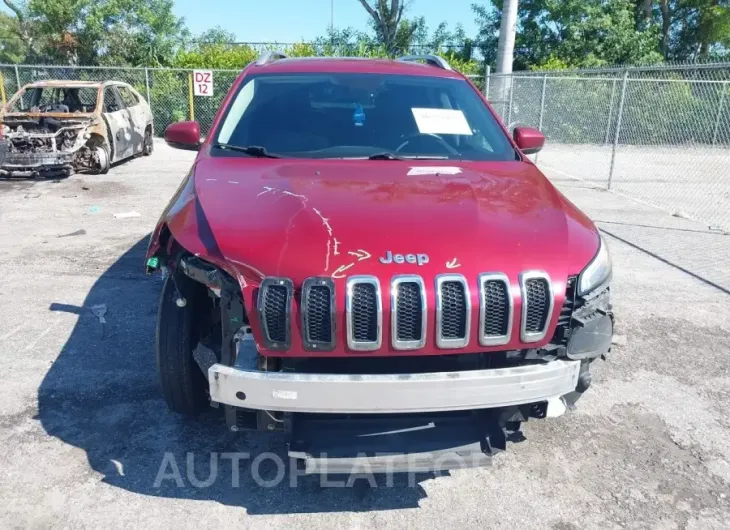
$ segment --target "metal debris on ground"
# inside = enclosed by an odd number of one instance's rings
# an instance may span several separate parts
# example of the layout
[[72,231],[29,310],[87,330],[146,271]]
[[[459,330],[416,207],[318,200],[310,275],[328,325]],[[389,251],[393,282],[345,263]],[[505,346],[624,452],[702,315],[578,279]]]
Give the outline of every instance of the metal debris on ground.
[[105,304],[92,305],[91,309],[92,313],[99,318],[99,322],[102,324],[106,324],[105,316],[107,309]]
[[75,236],[80,235],[85,235],[86,231],[83,229],[79,229],[79,230],[66,234],[58,235],[57,237],[59,238]]
[[118,213],[113,215],[114,218],[121,219],[128,218],[139,217],[142,215],[141,214],[135,211],[129,211],[131,212]]

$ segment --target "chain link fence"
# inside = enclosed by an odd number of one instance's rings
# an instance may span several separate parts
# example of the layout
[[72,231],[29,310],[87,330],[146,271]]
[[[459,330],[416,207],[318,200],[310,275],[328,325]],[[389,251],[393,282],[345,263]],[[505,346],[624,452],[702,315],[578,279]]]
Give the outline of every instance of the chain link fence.
[[213,70],[214,91],[212,96],[193,96],[192,70],[182,69],[148,68],[110,68],[86,67],[10,65],[0,65],[0,73],[2,77],[0,97],[5,104],[21,86],[38,81],[53,80],[119,81],[130,84],[147,99],[154,115],[155,134],[161,136],[170,123],[190,119],[199,121],[203,134],[207,132],[222,100],[239,74],[241,70]]
[[[38,65],[0,65],[0,100],[5,104],[22,87],[30,83],[47,80],[120,81],[132,85],[149,103],[154,115],[155,135],[162,136],[166,127],[173,122],[193,119],[199,122],[202,134],[207,134],[222,100],[242,70],[213,69],[214,90],[212,96],[193,96],[193,69],[114,67],[50,66]],[[484,90],[485,76],[471,76],[480,90]]]
[[[546,147],[536,158],[540,164],[596,185],[621,192],[677,214],[701,220],[710,226],[730,231],[730,140],[730,67],[729,63],[620,69],[614,68],[559,72],[522,72],[507,76],[492,74],[469,76],[488,98],[510,130],[519,125],[539,128],[547,137]],[[211,97],[193,96],[192,70],[155,68],[111,68],[56,66],[0,65],[0,95],[5,103],[23,85],[40,80],[57,79],[102,81],[115,80],[130,83],[149,101],[155,120],[155,134],[160,136],[171,122],[196,119],[206,134],[221,102],[241,70],[213,70],[214,92]]]
[[676,215],[696,219],[711,227],[730,232],[730,85],[730,64],[707,64],[623,69],[604,69],[564,72],[522,72],[508,76],[490,75],[486,83],[487,97],[510,130],[517,126],[539,127],[547,138],[546,148],[536,157],[539,164],[567,175],[590,182],[594,185],[617,191],[667,210]]

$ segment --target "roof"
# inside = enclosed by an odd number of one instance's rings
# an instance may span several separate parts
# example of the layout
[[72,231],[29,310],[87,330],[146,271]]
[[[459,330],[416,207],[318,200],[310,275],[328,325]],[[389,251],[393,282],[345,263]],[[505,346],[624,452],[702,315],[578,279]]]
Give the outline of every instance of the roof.
[[101,87],[105,85],[126,85],[128,84],[121,81],[89,81],[67,80],[53,80],[50,79],[46,80],[41,80],[33,82],[27,85],[29,87],[42,87],[46,86],[69,87]]
[[324,57],[308,57],[304,58],[288,58],[280,59],[261,65],[253,65],[254,71],[302,73],[327,72],[360,73],[391,74],[410,75],[450,78],[462,78],[462,75],[457,72],[426,64],[385,59]]

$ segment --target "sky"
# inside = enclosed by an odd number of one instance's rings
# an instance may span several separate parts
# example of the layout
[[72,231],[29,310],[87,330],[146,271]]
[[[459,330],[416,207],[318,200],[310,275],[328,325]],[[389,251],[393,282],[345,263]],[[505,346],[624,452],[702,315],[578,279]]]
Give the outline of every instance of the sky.
[[[234,34],[239,42],[273,42],[286,43],[312,40],[325,34],[330,23],[331,11],[334,16],[334,27],[342,29],[349,27],[361,30],[369,30],[369,16],[358,0],[175,0],[175,11],[178,16],[182,16],[191,32],[198,34],[217,25]],[[470,5],[481,0],[410,0],[410,6],[407,17],[425,16],[430,32],[442,21],[447,22],[452,30],[458,22],[463,25],[468,35],[474,35],[476,31],[475,18]]]

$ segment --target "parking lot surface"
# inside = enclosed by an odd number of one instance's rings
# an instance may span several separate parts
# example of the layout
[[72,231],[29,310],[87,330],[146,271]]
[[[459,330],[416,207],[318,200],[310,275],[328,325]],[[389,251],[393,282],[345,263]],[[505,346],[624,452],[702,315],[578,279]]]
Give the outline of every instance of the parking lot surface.
[[[143,257],[149,233],[195,155],[170,149],[159,143],[152,157],[131,160],[102,176],[78,175],[56,182],[0,182],[0,362],[4,370],[0,392],[0,527],[167,527],[220,528],[226,526],[310,528],[319,527],[619,528],[730,528],[730,287],[715,251],[730,256],[730,236],[554,172],[547,172],[565,195],[594,218],[605,233],[613,255],[617,342],[607,362],[597,362],[593,385],[578,405],[578,410],[555,419],[525,423],[525,439],[494,458],[492,467],[454,471],[443,476],[417,475],[412,485],[404,478],[370,487],[323,487],[318,477],[299,477],[294,488],[287,479],[269,488],[258,485],[242,464],[239,478],[233,475],[231,460],[217,458],[223,453],[286,453],[283,439],[228,433],[216,410],[191,423],[167,411],[158,388],[153,345],[160,277],[143,275]],[[165,459],[175,461],[181,479],[158,480]]]

